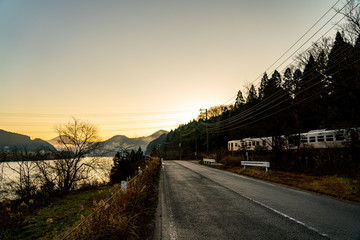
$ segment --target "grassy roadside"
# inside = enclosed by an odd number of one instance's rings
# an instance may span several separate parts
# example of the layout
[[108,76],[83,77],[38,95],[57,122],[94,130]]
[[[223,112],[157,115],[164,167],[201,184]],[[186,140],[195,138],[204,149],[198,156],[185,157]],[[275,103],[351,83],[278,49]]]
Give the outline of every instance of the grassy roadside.
[[267,172],[262,168],[252,167],[248,167],[245,169],[242,167],[231,167],[227,168],[221,167],[215,167],[227,171],[267,181],[281,184],[289,186],[296,188],[314,192],[331,196],[336,198],[348,200],[356,202],[360,202],[360,179],[355,179],[344,177],[333,175],[335,176],[316,176],[308,175],[300,173],[293,173],[281,171],[270,170]]
[[14,239],[51,239],[53,238],[75,223],[84,216],[88,215],[94,207],[94,202],[101,201],[99,200],[110,196],[113,187],[107,186],[105,187],[100,187],[88,190],[74,191],[63,197],[59,197],[54,199],[49,206],[39,209],[33,214],[27,217],[25,225]]
[[155,211],[157,196],[157,188],[161,164],[160,160],[152,160],[147,162],[147,166],[141,174],[129,181],[128,186],[126,190],[116,191],[111,198],[103,200],[97,203],[97,210],[83,221],[80,221],[81,225],[75,228],[75,229],[68,239],[152,239],[149,233],[153,230],[149,223],[152,218]]

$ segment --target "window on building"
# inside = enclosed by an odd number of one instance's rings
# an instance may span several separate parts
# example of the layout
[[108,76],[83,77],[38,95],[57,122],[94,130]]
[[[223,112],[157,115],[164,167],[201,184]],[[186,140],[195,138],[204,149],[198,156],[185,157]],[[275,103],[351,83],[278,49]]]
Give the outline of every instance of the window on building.
[[324,136],[318,136],[317,138],[318,142],[324,142],[325,138],[324,140]]
[[327,141],[329,142],[334,141],[334,136],[332,135],[326,135],[326,141]]

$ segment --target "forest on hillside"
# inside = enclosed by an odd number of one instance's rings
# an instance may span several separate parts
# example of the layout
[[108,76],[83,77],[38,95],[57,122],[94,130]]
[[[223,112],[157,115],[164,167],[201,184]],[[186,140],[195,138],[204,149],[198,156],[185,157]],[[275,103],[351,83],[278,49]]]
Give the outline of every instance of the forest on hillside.
[[270,74],[264,73],[258,85],[252,84],[243,92],[239,89],[235,102],[229,105],[215,106],[200,114],[197,119],[181,126],[167,134],[166,138],[159,140],[151,153],[168,159],[193,159],[213,153],[225,152],[228,140],[241,139],[247,137],[253,137],[278,136],[302,133],[315,129],[359,129],[360,123],[360,17],[358,4],[353,6],[357,8],[355,12],[342,12],[348,21],[339,27],[339,30],[333,38],[325,37],[315,43],[306,51],[295,56],[295,64],[288,67],[282,72],[276,70]]

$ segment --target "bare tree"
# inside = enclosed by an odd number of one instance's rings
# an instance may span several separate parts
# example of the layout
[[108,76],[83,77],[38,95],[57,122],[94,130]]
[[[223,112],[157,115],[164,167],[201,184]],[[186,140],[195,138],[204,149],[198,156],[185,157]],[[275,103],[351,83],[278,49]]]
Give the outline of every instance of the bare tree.
[[18,198],[25,200],[30,198],[37,193],[37,185],[36,180],[34,176],[37,170],[36,165],[34,161],[29,161],[31,153],[25,148],[21,151],[15,148],[12,152],[12,157],[14,161],[12,162],[6,162],[6,167],[13,172],[12,176],[7,176],[7,179],[5,181],[10,192],[14,193]]
[[353,44],[355,44],[356,40],[360,35],[360,4],[358,1],[354,0],[348,0],[345,7],[341,9],[336,9],[337,12],[345,17],[346,22],[338,24],[340,31],[344,32],[347,39],[349,41]]
[[310,48],[306,51],[299,54],[295,56],[295,61],[300,69],[304,69],[309,60],[310,56],[313,56],[316,62],[316,67],[318,71],[322,73],[325,72],[326,66],[328,60],[328,56],[332,48],[333,44],[333,39],[329,37],[323,37],[318,41],[313,43]]
[[57,188],[62,191],[65,192],[75,188],[77,184],[81,181],[89,180],[91,176],[91,173],[97,170],[100,163],[98,160],[99,158],[97,154],[101,150],[102,145],[99,141],[97,128],[93,124],[73,118],[73,121],[63,125],[59,125],[56,129],[59,136],[59,142],[62,146],[62,150],[59,155],[59,159],[48,163],[44,162],[38,165],[42,174],[43,179],[47,182],[51,182],[55,181]]
[[221,105],[219,106],[215,106],[211,107],[206,111],[208,112],[203,112],[198,115],[197,120],[203,120],[210,119],[210,118],[219,116],[223,113],[227,111],[232,109],[234,107],[231,105]]

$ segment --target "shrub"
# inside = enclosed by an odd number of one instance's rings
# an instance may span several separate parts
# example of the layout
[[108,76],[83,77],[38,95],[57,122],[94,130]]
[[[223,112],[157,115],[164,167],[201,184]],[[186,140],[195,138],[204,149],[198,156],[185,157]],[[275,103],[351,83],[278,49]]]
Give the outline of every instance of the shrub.
[[150,160],[146,162],[147,167],[144,168],[142,174],[135,177],[130,180],[127,190],[122,189],[118,189],[117,185],[114,186],[114,193],[111,198],[94,203],[96,210],[86,218],[82,220],[69,236],[69,239],[139,239],[148,216],[150,212],[148,207],[152,204],[148,199],[153,199],[158,181],[161,164],[160,160]]
[[136,153],[133,149],[131,152],[125,151],[121,152],[117,152],[114,158],[113,157],[114,165],[111,170],[110,175],[110,183],[115,184],[113,183],[118,183],[122,180],[124,180],[135,173],[138,167],[143,164],[144,156],[142,151],[140,147]]

